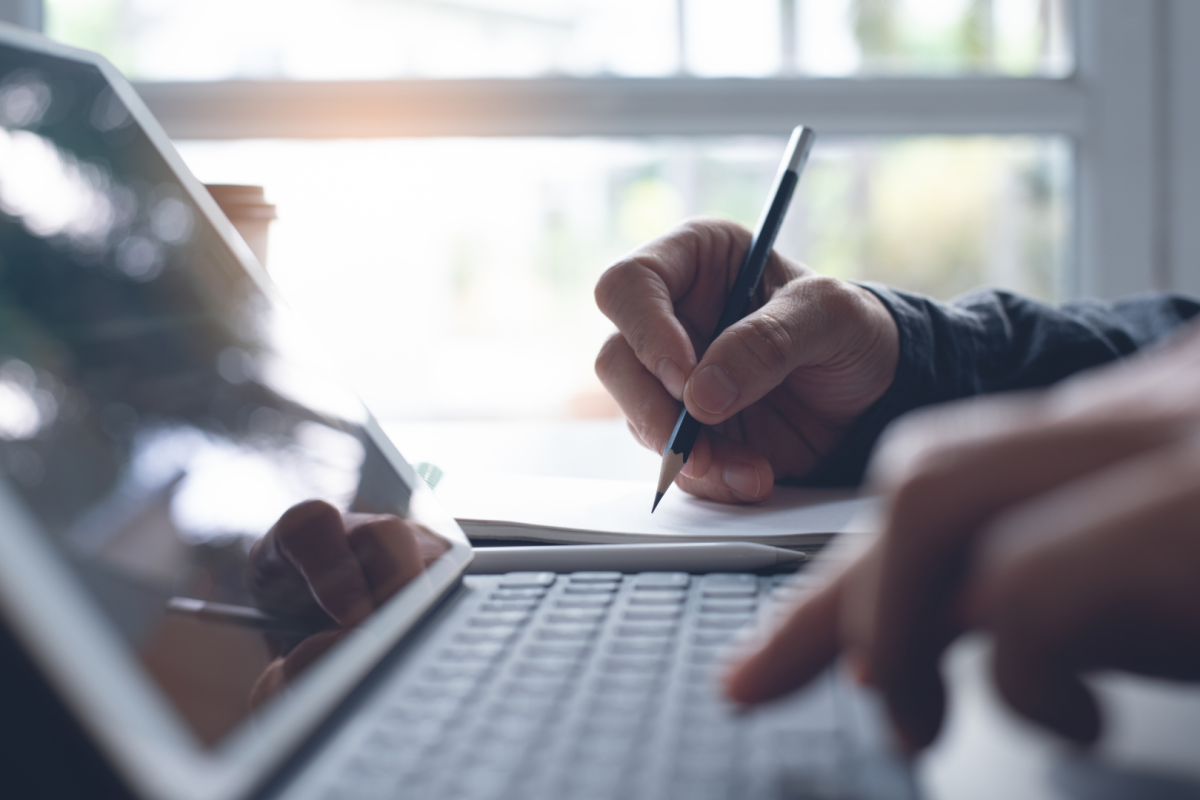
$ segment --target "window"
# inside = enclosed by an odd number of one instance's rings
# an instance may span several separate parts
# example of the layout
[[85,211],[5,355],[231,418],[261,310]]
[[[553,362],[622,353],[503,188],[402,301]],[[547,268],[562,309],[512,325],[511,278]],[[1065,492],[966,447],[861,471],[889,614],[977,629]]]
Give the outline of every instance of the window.
[[[105,53],[130,75],[202,181],[261,183],[280,212],[272,234],[271,270],[296,305],[329,321],[329,335],[370,404],[384,417],[570,416],[613,413],[590,371],[593,354],[610,326],[592,307],[591,286],[611,259],[691,213],[718,213],[752,225],[764,200],[787,129],[802,120],[822,134],[779,244],[783,252],[841,277],[879,280],[944,297],[984,282],[1054,299],[1086,293],[1105,297],[1156,287],[1200,288],[1200,236],[1186,209],[1200,214],[1200,165],[1184,143],[1200,133],[1200,110],[1188,30],[1200,35],[1200,8],[1183,0],[739,0],[308,0],[47,0],[48,34]],[[389,344],[415,327],[425,347],[415,354]]]
[[336,80],[405,78],[660,77],[683,74],[707,77],[829,76],[921,74],[1065,75],[1071,69],[1064,0],[409,0],[342,0],[338,2],[263,0],[48,0],[48,34],[104,52],[133,79],[160,81],[250,79]]

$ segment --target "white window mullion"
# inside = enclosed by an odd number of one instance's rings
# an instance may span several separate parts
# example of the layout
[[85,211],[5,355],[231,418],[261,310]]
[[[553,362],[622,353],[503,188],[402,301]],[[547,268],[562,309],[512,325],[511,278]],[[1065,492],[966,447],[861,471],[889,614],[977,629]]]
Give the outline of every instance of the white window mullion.
[[1200,47],[1195,46],[1200,30],[1200,4],[1192,0],[1170,0],[1165,21],[1169,47],[1169,78],[1166,97],[1169,111],[1167,145],[1169,191],[1167,197],[1170,207],[1167,237],[1169,275],[1173,289],[1200,295]]
[[45,19],[45,10],[43,0],[0,0],[0,21],[7,22],[37,31],[44,31]]
[[1158,0],[1082,0],[1075,4],[1077,40],[1076,55],[1077,79],[1087,96],[1088,115],[1085,132],[1077,138],[1076,258],[1080,271],[1074,285],[1068,285],[1068,294],[1112,298],[1143,291],[1168,288],[1164,251],[1159,245],[1162,217],[1166,212],[1162,182],[1168,171],[1167,153],[1163,152],[1160,126],[1163,115],[1162,78],[1162,3]]

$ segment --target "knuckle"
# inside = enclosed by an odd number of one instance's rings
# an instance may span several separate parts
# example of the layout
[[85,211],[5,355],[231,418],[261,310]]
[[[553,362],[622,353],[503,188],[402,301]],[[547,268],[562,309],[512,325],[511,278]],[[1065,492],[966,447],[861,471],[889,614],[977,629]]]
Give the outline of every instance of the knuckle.
[[807,291],[814,293],[822,306],[826,307],[831,311],[848,311],[856,309],[862,302],[862,297],[859,289],[843,280],[823,275],[816,275],[802,279]]
[[863,318],[869,311],[868,300],[859,288],[840,279],[821,275],[815,275],[795,280],[792,285],[799,296],[799,300],[810,313],[818,315],[827,324],[851,325],[858,326]]
[[730,220],[714,216],[697,216],[686,220],[679,225],[676,230],[681,234],[697,238],[700,243],[712,244],[715,240],[729,241],[736,243],[748,243],[751,233],[743,226]]
[[938,424],[939,418],[937,414],[926,410],[917,410],[894,422],[884,431],[871,464],[872,480],[888,490],[895,490],[923,474],[940,469],[939,464],[950,457],[948,451],[956,446],[952,434]]
[[622,351],[629,346],[621,333],[617,332],[610,335],[602,345],[597,355],[594,366],[597,376],[603,381],[616,376],[619,371],[617,367]]
[[925,519],[930,509],[936,507],[940,499],[944,499],[949,459],[944,449],[935,445],[920,454],[914,454],[910,469],[901,477],[897,479],[891,489],[891,514],[894,521],[893,530],[910,532],[914,535],[923,535],[921,520]]
[[786,368],[790,361],[794,345],[793,339],[785,324],[773,315],[768,313],[763,313],[743,321],[731,329],[740,349],[744,351],[745,355],[760,365],[769,372],[776,373]]
[[609,268],[597,283],[596,300],[599,308],[618,328],[635,352],[643,353],[652,347],[663,322],[655,300],[667,309],[671,306],[669,292],[660,275],[644,258],[638,257],[625,260]]
[[594,295],[598,308],[611,319],[616,316],[627,303],[636,296],[638,282],[653,276],[652,270],[638,256],[625,258],[608,267],[600,277],[595,288]]
[[614,293],[624,282],[619,272],[624,262],[618,262],[606,268],[597,281],[594,291],[594,298],[598,308],[606,314]]

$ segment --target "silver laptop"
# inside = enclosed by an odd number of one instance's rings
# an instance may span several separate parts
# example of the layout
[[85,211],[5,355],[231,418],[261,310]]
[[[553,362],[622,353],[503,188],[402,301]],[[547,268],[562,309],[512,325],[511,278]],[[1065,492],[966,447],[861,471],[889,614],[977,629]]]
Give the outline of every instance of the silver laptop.
[[[912,797],[909,771],[892,758],[871,705],[832,674],[798,696],[764,709],[740,713],[721,698],[716,677],[732,640],[762,620],[764,607],[804,588],[787,576],[528,572],[463,576],[473,551],[459,528],[356,399],[337,388],[240,239],[184,165],[130,86],[103,58],[0,27],[0,619],[0,668],[8,698],[0,735],[12,796],[121,796],[175,800],[434,798]],[[354,553],[374,591],[365,621],[342,628],[308,594],[295,614],[265,601],[255,545],[290,507],[318,498],[345,512],[395,515],[435,546],[415,565],[365,551]]]

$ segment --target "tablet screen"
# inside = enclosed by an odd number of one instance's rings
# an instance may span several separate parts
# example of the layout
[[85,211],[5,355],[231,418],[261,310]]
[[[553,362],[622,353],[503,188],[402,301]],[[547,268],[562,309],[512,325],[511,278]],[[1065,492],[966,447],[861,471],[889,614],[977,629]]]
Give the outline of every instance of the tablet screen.
[[457,530],[413,511],[413,471],[382,450],[363,407],[313,364],[302,336],[217,231],[96,66],[0,45],[0,478],[16,496],[161,693],[203,745],[215,746],[338,646],[346,631],[365,620],[456,540]]

